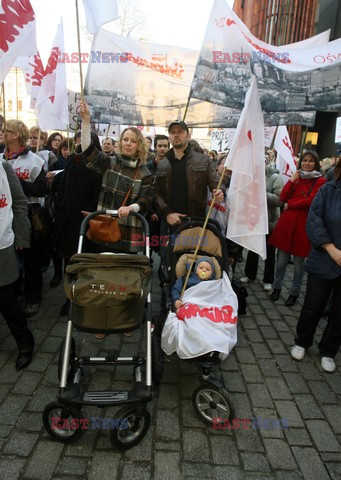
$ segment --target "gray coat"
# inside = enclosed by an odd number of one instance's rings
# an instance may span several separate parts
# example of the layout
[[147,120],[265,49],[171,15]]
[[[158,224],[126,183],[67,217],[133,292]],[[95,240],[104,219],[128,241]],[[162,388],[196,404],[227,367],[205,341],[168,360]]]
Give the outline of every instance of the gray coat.
[[269,166],[266,169],[266,183],[267,199],[268,213],[269,233],[273,230],[275,226],[280,215],[280,195],[284,185],[279,170],[273,167]]
[[16,175],[9,163],[3,162],[3,164],[8,180],[12,198],[13,221],[12,226],[15,236],[15,243],[11,246],[0,250],[0,286],[8,285],[14,282],[18,277],[19,272],[15,252],[15,247],[26,248],[30,246],[30,223],[28,217],[27,202],[20,183]]

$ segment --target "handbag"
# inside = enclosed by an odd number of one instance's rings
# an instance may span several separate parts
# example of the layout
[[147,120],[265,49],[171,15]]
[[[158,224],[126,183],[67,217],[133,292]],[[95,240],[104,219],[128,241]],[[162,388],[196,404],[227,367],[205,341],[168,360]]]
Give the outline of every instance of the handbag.
[[29,217],[31,225],[32,230],[32,234],[35,240],[45,240],[50,237],[52,229],[52,222],[50,217],[46,208],[41,206],[39,203],[28,203],[28,207]]
[[[119,241],[121,237],[121,232],[118,218],[113,218],[111,215],[103,214],[97,216],[89,221],[89,227],[86,234],[87,238],[91,241],[99,243],[115,243]],[[128,199],[133,187],[134,187],[134,182],[137,176],[138,170],[137,168],[133,178],[133,182],[130,187],[121,206],[122,208]],[[90,212],[82,211],[83,216],[88,216]]]

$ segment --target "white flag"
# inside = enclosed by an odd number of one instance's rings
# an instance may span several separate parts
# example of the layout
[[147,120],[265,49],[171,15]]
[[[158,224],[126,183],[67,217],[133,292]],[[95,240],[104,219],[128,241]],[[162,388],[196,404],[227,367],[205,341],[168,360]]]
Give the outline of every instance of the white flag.
[[274,144],[274,147],[277,152],[276,166],[279,170],[281,174],[284,184],[290,179],[292,173],[296,171],[296,167],[294,158],[294,154],[289,135],[286,126],[279,126],[277,132]]
[[47,66],[44,70],[44,74],[36,101],[35,108],[40,128],[44,131],[53,129],[60,130],[66,130],[68,125],[68,103],[66,79],[66,68],[64,62],[58,62],[58,58],[64,50],[64,43],[63,24],[61,20],[53,45]]
[[104,24],[112,21],[118,18],[118,16],[116,0],[83,0],[84,7],[86,16],[86,27],[90,34],[95,34],[98,29]]
[[246,95],[244,107],[241,114],[230,152],[224,165],[233,172],[227,198],[230,211],[226,236],[238,244],[260,255],[262,259],[266,259],[266,245],[265,236],[268,232],[268,221],[265,170],[264,137],[264,131],[263,118],[256,79],[253,75],[251,85]]
[[0,85],[2,84],[8,72],[18,56],[32,55],[37,51],[36,39],[36,24],[34,12],[29,0],[0,0]]

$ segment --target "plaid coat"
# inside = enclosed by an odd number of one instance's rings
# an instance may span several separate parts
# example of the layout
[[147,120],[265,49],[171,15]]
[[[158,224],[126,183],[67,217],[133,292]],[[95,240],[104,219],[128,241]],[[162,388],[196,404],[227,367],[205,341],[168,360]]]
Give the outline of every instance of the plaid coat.
[[[82,154],[82,161],[87,167],[92,169],[102,175],[102,185],[97,208],[99,209],[113,209],[117,210],[121,207],[129,188],[133,185],[130,195],[125,204],[126,207],[136,202],[140,207],[140,213],[146,215],[154,196],[154,191],[152,186],[153,180],[151,173],[146,166],[140,166],[137,159],[132,160],[128,157],[121,155],[116,157],[108,156],[91,144]],[[132,235],[138,234],[142,235],[142,228],[141,223],[135,216],[127,216],[129,217],[119,219],[119,223],[121,232],[121,239],[114,244],[106,245],[116,251],[120,251],[128,253],[134,253],[143,250],[143,247],[136,246],[136,240],[132,242]],[[137,167],[138,169],[137,177],[133,183],[133,178]]]

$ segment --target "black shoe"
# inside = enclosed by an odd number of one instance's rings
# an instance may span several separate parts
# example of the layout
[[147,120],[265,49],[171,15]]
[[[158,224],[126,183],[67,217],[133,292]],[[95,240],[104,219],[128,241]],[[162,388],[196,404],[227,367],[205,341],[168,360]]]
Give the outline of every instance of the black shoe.
[[62,272],[58,272],[60,271],[56,272],[55,272],[54,276],[50,282],[50,288],[54,288],[58,286],[61,282],[62,278]]
[[70,301],[69,300],[65,300],[67,301],[62,305],[59,315],[61,316],[59,317],[67,316],[69,312],[70,305]]
[[288,299],[285,301],[284,305],[287,306],[293,306],[295,304],[298,297],[298,295],[289,295]]
[[271,300],[273,301],[277,301],[279,298],[281,291],[281,289],[274,289],[271,295]]
[[18,356],[16,360],[16,371],[20,371],[22,369],[26,367],[31,363],[34,346],[34,339],[30,331],[29,333],[29,337],[25,338],[25,342],[22,341],[17,343],[19,343],[19,345],[25,345],[25,343],[29,345],[30,346],[25,346],[21,352],[19,349],[19,353]]

